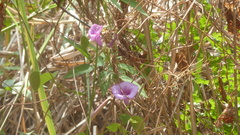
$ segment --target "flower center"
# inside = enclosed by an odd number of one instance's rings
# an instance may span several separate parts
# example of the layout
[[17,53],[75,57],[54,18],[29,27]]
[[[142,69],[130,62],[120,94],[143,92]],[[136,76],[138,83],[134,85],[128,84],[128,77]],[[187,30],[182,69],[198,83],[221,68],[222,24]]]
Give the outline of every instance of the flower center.
[[130,90],[126,89],[122,90],[121,91],[122,95],[129,95],[130,94]]

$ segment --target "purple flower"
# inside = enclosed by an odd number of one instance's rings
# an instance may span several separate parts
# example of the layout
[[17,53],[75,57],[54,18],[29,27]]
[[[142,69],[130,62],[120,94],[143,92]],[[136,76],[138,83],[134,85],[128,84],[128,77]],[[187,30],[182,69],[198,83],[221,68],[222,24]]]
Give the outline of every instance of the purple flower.
[[111,87],[112,92],[114,96],[118,99],[123,99],[125,104],[128,105],[129,103],[129,99],[133,99],[135,97],[138,92],[138,86],[132,83],[128,82],[122,82],[120,83],[115,85]]
[[103,28],[104,27],[96,24],[93,24],[91,28],[89,29],[88,34],[88,35],[91,40],[91,41],[95,41],[99,46],[102,46],[102,42],[101,35],[100,35]]
[[114,43],[118,38],[118,36],[119,35],[115,34],[114,39],[109,43],[109,47],[112,47]]

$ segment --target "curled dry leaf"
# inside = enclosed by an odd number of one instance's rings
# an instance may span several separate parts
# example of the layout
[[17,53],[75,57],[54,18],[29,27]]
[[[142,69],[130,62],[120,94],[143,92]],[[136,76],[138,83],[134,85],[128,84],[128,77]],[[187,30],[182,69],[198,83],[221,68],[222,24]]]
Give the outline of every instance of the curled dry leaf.
[[222,97],[222,100],[226,102],[228,102],[227,97],[226,91],[225,91],[223,82],[221,78],[219,76],[218,78],[219,84],[219,88],[218,89]]
[[223,123],[233,123],[234,119],[234,110],[231,102],[229,102],[228,106],[225,108],[221,115],[220,115],[215,123],[216,127],[221,127]]
[[183,50],[179,51],[181,52],[176,53],[176,58],[175,58],[177,65],[178,63],[178,69],[181,71],[185,71],[183,70],[187,69],[189,64],[188,63],[185,55]]
[[[223,5],[224,13],[225,16],[228,24],[228,32],[232,33],[233,34],[234,34],[234,30],[236,27],[236,32],[237,32],[240,30],[240,1],[238,0],[225,0]],[[237,34],[238,36],[239,37],[240,37],[240,33],[237,33]],[[234,25],[234,20],[236,20],[236,22]]]

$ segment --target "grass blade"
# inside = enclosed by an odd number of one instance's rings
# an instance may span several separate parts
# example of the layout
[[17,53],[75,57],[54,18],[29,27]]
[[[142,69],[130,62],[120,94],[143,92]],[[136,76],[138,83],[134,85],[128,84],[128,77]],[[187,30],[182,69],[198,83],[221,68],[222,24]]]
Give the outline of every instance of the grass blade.
[[[17,5],[19,9],[19,10],[23,23],[22,27],[23,31],[24,39],[26,40],[31,63],[33,67],[33,72],[39,72],[39,67],[38,62],[36,58],[36,53],[34,49],[33,39],[31,38],[30,31],[30,27],[28,23],[28,18],[26,12],[25,5],[25,1],[23,0],[16,0]],[[52,118],[51,113],[49,109],[49,105],[48,100],[44,100],[47,98],[46,94],[42,85],[40,85],[38,89],[39,99],[42,100],[41,104],[42,110],[44,114],[43,114],[45,117],[46,124],[50,135],[55,135],[56,133],[54,125]]]

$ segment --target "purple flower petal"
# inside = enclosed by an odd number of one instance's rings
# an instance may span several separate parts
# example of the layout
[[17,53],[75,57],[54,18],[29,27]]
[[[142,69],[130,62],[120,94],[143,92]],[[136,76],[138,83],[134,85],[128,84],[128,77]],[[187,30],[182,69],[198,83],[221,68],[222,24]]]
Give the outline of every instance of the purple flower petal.
[[133,99],[136,95],[138,92],[138,86],[134,84],[127,82],[122,82],[120,83],[115,85],[111,87],[112,92],[114,96],[118,99],[123,99],[125,103],[127,103],[129,99]]
[[102,46],[101,32],[103,28],[102,26],[95,24],[94,23],[90,29],[89,28],[88,35],[91,40],[91,41],[95,41],[99,46]]
[[96,43],[100,46],[102,46],[102,41],[101,37],[96,37],[95,39]]
[[129,103],[129,99],[123,99],[124,102],[127,106]]

